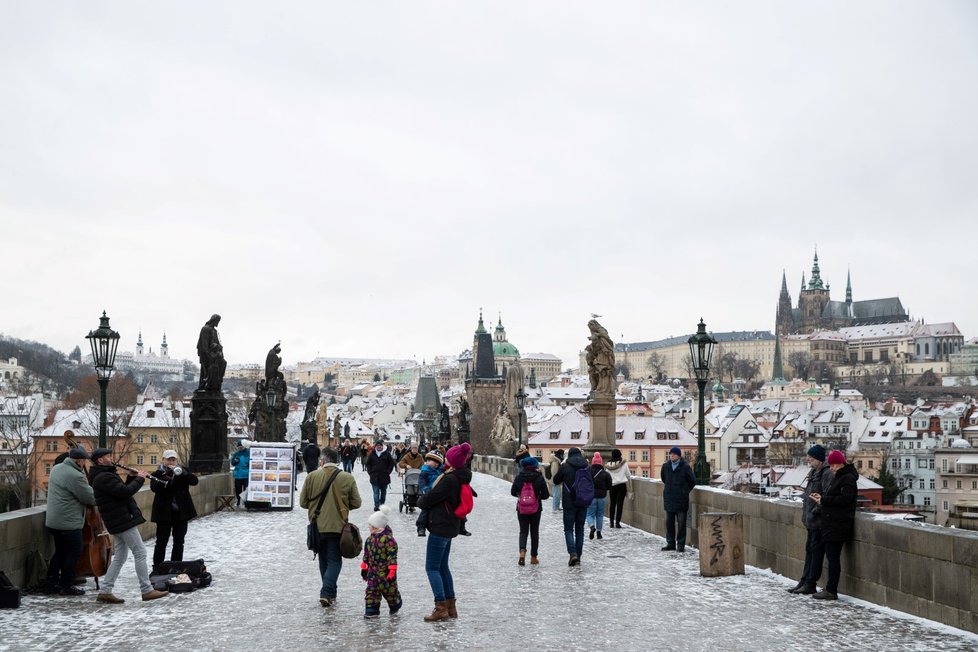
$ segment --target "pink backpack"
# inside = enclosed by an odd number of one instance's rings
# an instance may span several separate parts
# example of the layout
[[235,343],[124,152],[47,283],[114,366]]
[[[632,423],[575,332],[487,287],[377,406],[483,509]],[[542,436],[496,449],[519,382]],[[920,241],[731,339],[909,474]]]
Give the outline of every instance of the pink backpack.
[[517,509],[518,514],[525,515],[531,515],[536,513],[539,508],[539,502],[532,481],[524,481],[518,500]]

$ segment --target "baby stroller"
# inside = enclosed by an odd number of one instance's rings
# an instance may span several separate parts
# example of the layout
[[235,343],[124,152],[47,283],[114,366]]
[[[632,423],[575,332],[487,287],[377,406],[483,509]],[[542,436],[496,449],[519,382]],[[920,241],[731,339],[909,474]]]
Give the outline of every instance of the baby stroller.
[[399,511],[405,511],[409,513],[413,513],[417,507],[419,492],[419,482],[422,470],[418,469],[408,468],[402,476],[402,499],[399,503]]

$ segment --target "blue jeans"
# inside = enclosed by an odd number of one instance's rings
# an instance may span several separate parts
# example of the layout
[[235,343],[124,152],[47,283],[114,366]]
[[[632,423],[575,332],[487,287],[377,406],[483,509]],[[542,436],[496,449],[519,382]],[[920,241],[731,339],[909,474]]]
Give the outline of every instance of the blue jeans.
[[588,508],[586,507],[577,507],[569,502],[564,506],[563,513],[563,521],[565,538],[568,554],[575,555],[579,558],[582,556],[584,541],[584,529]]
[[380,505],[385,503],[388,485],[384,485],[372,484],[374,505],[375,512]]
[[427,541],[425,567],[426,574],[436,602],[442,602],[449,598],[455,599],[453,579],[449,566],[452,538],[429,534]]
[[552,498],[553,511],[555,512],[560,511],[561,507],[562,488],[558,485],[554,485],[551,490]]
[[674,512],[666,512],[666,533],[667,545],[675,548],[681,552],[684,548],[686,543],[687,525],[687,520],[688,510]]
[[587,510],[587,524],[598,531],[602,531],[603,517],[605,508],[606,498],[599,498],[595,497]]
[[337,594],[337,582],[342,566],[342,557],[339,544],[340,538],[339,532],[326,534],[320,533],[320,547],[318,552],[319,570],[322,581],[320,597],[325,598],[335,598]]
[[821,529],[807,529],[806,554],[803,571],[801,578],[802,583],[813,586],[817,583],[821,576],[823,565],[825,552],[825,548],[821,538]]

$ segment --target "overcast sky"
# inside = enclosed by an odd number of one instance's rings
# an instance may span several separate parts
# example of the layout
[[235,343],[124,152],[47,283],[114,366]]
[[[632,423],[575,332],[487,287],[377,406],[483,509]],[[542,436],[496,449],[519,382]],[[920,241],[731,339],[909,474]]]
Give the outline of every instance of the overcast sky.
[[555,352],[570,367],[585,344],[590,313],[598,313],[615,340],[644,341],[691,332],[702,315],[711,330],[772,329],[783,268],[794,301],[817,244],[823,276],[841,301],[850,268],[855,300],[899,296],[913,317],[956,322],[967,338],[978,335],[975,271],[978,162],[978,2],[443,2],[0,2],[0,261],[6,270],[0,332],[71,350],[107,310],[126,350],[133,350],[138,328],[155,352],[165,329],[173,356],[194,358],[198,329],[214,311],[224,316],[220,329],[229,363],[259,361],[279,338],[286,364],[321,355],[428,358],[469,348],[480,307],[493,322],[500,310],[511,341],[524,352]]

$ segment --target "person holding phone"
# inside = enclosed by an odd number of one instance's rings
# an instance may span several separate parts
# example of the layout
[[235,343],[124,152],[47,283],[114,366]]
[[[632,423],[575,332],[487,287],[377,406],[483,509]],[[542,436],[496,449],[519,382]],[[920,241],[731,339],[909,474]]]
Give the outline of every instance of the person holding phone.
[[813,598],[823,600],[838,600],[838,585],[841,573],[841,553],[844,543],[852,538],[856,511],[858,473],[852,463],[847,463],[842,451],[834,450],[828,456],[827,461],[834,477],[822,493],[811,493],[812,500],[821,507],[822,517],[822,538],[828,563],[828,579],[825,589],[812,595]]

